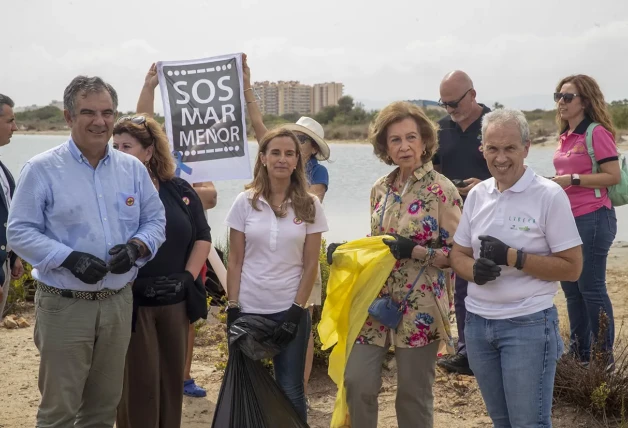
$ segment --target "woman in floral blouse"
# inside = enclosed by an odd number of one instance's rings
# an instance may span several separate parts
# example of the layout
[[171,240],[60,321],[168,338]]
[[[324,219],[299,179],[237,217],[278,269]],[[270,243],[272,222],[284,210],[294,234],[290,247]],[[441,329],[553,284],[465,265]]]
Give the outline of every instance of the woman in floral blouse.
[[381,366],[390,344],[394,344],[398,371],[398,387],[396,401],[397,420],[400,428],[433,426],[433,399],[432,388],[435,376],[435,364],[438,351],[453,352],[453,343],[449,318],[451,309],[452,296],[448,254],[453,243],[453,237],[461,215],[461,199],[454,185],[446,178],[434,170],[431,161],[438,146],[436,125],[430,121],[419,107],[406,102],[396,102],[383,109],[372,124],[369,137],[377,157],[387,164],[398,166],[394,171],[376,181],[371,192],[371,235],[392,235],[396,239],[385,239],[397,261],[379,296],[391,296],[395,302],[401,302],[415,283],[403,309],[403,317],[396,329],[390,330],[370,315],[352,349],[345,372],[345,383],[351,426],[363,428],[377,427],[378,395],[381,385]]

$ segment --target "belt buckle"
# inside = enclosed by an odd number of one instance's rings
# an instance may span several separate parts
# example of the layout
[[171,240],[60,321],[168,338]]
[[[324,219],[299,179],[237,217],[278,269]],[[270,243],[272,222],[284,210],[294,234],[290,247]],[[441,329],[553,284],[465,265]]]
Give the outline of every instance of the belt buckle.
[[74,293],[71,290],[63,289],[61,290],[60,291],[60,295],[63,297],[69,298],[73,298],[74,297]]

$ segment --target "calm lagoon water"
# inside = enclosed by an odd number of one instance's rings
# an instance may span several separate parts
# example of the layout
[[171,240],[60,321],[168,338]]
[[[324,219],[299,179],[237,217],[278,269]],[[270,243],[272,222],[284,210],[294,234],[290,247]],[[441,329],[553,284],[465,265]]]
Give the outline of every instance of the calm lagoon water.
[[[371,186],[377,179],[393,169],[382,163],[374,156],[370,145],[356,144],[331,144],[332,161],[324,163],[328,167],[330,178],[330,185],[324,201],[324,206],[330,229],[324,236],[330,242],[356,239],[364,236],[370,232],[369,211],[369,198]],[[0,158],[17,178],[21,169],[27,160],[35,155],[62,143],[67,139],[63,136],[33,135],[15,135],[8,146],[0,149]],[[225,240],[226,228],[223,222],[234,199],[248,180],[233,180],[214,182],[218,192],[218,205],[209,212],[209,221],[215,241]],[[553,175],[552,156],[554,148],[549,146],[533,146],[526,162],[540,175]],[[628,206],[617,208],[618,224],[618,233],[615,241],[628,241]],[[251,162],[253,163],[257,150],[257,143],[250,143]]]

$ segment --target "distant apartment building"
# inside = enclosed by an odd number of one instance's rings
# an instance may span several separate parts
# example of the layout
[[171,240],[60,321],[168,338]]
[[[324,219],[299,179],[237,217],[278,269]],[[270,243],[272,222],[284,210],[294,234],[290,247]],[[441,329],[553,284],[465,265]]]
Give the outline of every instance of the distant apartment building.
[[278,88],[277,83],[265,81],[263,82],[255,82],[254,87],[255,91],[259,97],[258,103],[262,114],[266,114],[279,115]]
[[311,108],[312,86],[302,84],[297,81],[278,81],[278,105],[279,115],[290,114],[288,113],[310,114]]
[[342,96],[343,86],[341,83],[328,83],[316,84],[313,86],[302,84],[298,81],[283,81],[275,82],[263,81],[265,82],[254,82],[254,88],[259,98],[259,104],[262,114],[284,115],[285,114],[295,113],[303,115],[317,113],[327,106],[338,104],[338,99]]
[[324,108],[328,106],[338,105],[338,100],[343,96],[343,83],[330,82],[329,83],[315,84],[312,89],[312,102],[311,111],[314,115],[319,112]]

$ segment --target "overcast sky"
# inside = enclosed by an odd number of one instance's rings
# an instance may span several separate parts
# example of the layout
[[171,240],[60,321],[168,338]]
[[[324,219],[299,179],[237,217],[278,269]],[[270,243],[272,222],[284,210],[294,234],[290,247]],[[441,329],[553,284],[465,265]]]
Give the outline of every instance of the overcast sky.
[[[104,2],[81,0],[4,0],[0,6],[3,34],[0,56],[0,92],[11,96],[18,106],[49,103],[53,99],[61,100],[65,86],[78,74],[99,75],[113,84],[119,94],[121,110],[133,110],[146,73],[152,61],[194,59],[229,53],[244,52],[248,54],[253,80],[297,80],[309,84],[336,80],[345,84],[345,92],[371,108],[380,108],[388,102],[401,99],[438,99],[439,81],[449,71],[462,68],[472,76],[480,103],[499,101],[507,106],[525,109],[553,107],[552,94],[559,79],[571,73],[588,73],[598,80],[608,101],[628,98],[628,0],[571,1],[541,0],[512,1],[472,0],[427,1],[407,0],[319,0],[307,2],[282,0],[150,0],[111,0]],[[163,111],[158,97],[157,111]]]

